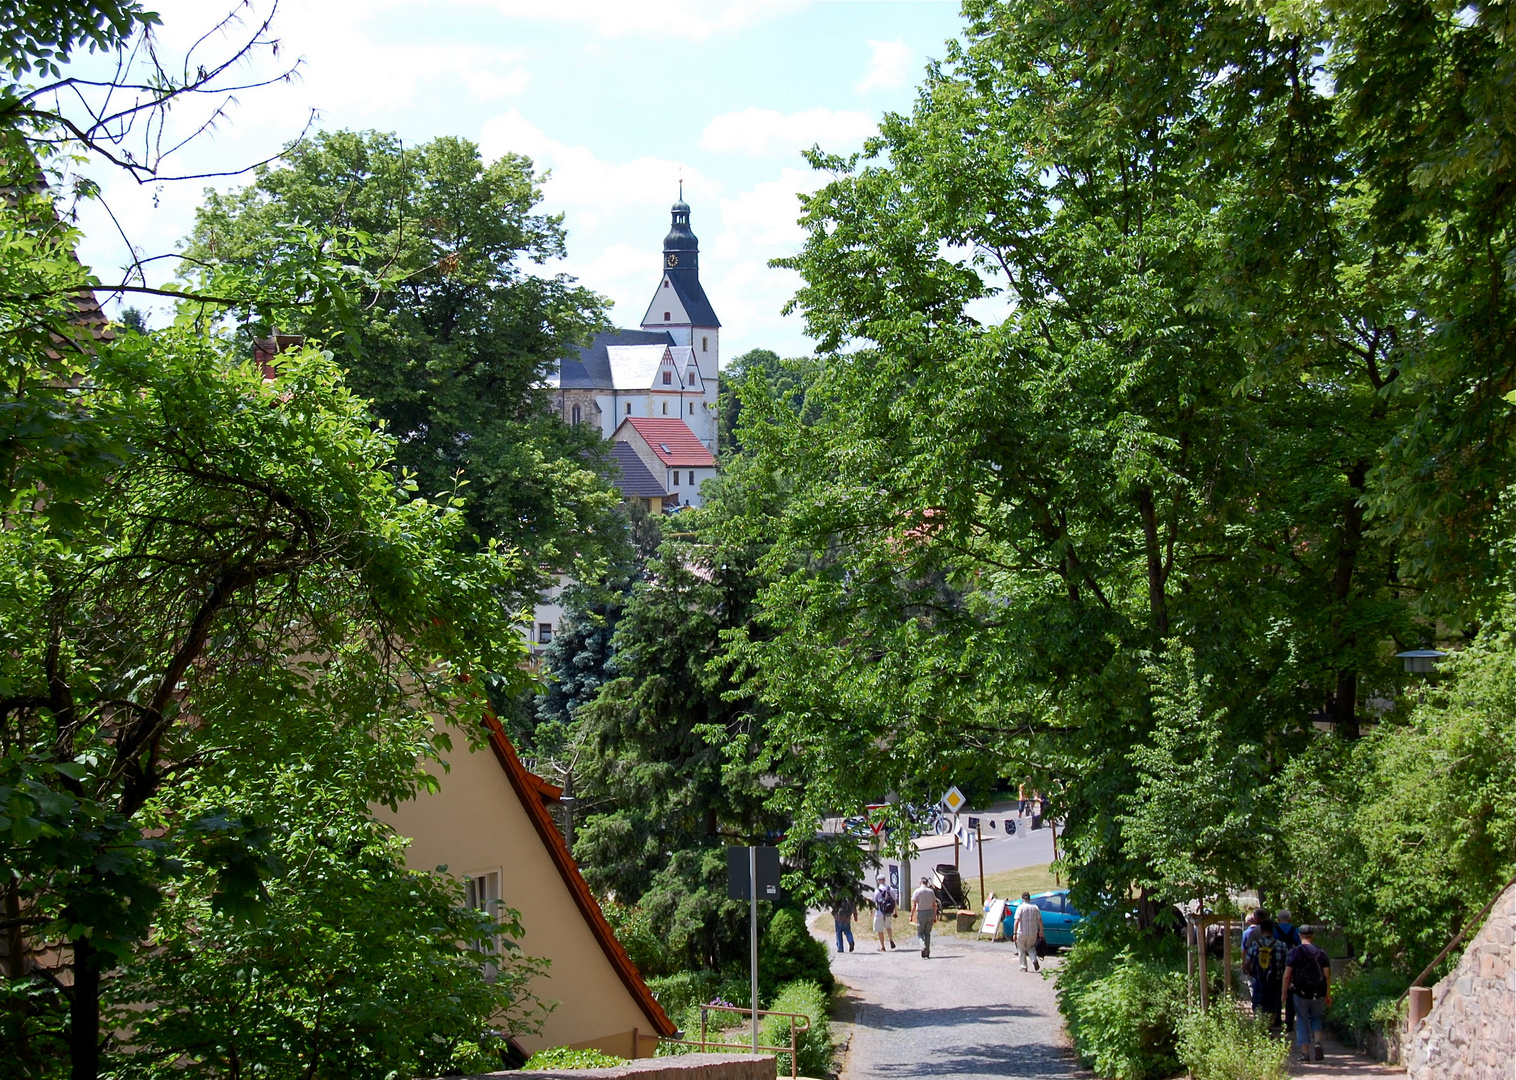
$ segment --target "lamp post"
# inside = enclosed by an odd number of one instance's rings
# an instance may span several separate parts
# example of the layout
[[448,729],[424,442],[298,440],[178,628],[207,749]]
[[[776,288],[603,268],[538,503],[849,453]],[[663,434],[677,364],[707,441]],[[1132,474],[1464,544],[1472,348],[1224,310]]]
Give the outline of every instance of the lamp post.
[[1409,673],[1422,674],[1429,674],[1434,670],[1436,662],[1446,656],[1445,652],[1433,649],[1420,649],[1400,652],[1395,655],[1403,661],[1405,671]]
[[[1427,675],[1433,672],[1437,662],[1446,656],[1445,652],[1434,649],[1407,650],[1396,654],[1398,658],[1402,659],[1405,671],[1412,674]],[[1425,693],[1425,680],[1421,680],[1418,689],[1418,704],[1424,703]]]

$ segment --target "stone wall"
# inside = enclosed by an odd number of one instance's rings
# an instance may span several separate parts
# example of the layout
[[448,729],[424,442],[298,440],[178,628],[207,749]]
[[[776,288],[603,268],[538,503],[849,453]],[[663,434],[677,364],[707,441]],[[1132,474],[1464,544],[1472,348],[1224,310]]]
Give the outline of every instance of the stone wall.
[[776,1058],[769,1056],[718,1054],[690,1054],[660,1058],[646,1058],[628,1061],[625,1065],[607,1068],[565,1071],[554,1070],[540,1071],[536,1070],[491,1073],[465,1080],[591,1080],[735,1080],[776,1080]]
[[1433,1010],[1405,1039],[1403,1057],[1410,1080],[1516,1080],[1516,885],[1502,895],[1452,973],[1433,987]]

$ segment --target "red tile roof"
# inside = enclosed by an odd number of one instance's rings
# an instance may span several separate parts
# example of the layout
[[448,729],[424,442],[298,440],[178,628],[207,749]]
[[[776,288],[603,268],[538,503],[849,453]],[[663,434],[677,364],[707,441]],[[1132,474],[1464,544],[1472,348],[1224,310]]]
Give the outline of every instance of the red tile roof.
[[632,426],[647,442],[659,460],[669,467],[714,467],[716,463],[713,456],[682,419],[674,418],[649,418],[629,417],[623,422]]

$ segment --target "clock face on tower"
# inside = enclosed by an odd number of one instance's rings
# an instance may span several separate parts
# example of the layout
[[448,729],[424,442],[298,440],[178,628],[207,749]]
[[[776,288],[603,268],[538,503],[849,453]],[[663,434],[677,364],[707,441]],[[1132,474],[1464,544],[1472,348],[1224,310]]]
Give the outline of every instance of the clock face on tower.
[[666,265],[669,267],[676,267],[678,264],[678,255],[671,253],[666,255]]

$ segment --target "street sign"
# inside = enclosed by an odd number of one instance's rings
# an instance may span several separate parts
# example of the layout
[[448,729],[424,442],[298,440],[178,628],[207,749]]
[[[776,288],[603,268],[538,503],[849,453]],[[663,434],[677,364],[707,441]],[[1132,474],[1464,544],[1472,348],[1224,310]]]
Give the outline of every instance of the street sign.
[[[777,847],[756,847],[757,896],[759,900],[777,901],[780,897],[780,862]],[[728,847],[727,852],[728,887],[729,899],[746,901],[752,898],[749,887],[750,875],[749,849],[745,847]]]
[[898,896],[900,891],[900,865],[892,863],[889,866],[889,886]]
[[879,812],[887,809],[887,804],[867,804],[866,809],[866,818],[870,828],[877,837],[886,826],[884,816]]
[[951,786],[947,793],[943,795],[940,801],[952,813],[956,814],[967,804],[967,800],[956,786]]

